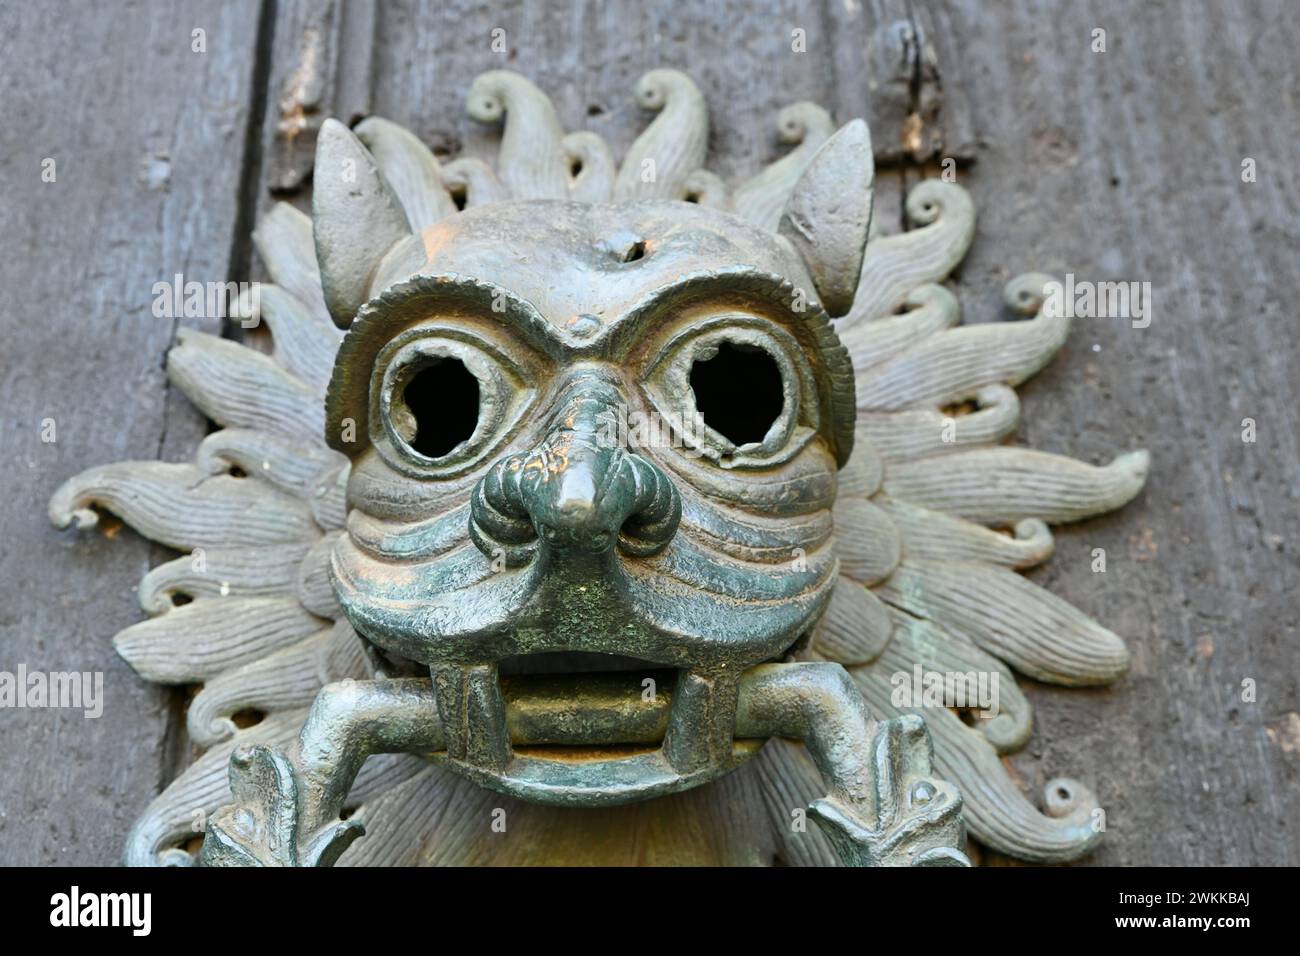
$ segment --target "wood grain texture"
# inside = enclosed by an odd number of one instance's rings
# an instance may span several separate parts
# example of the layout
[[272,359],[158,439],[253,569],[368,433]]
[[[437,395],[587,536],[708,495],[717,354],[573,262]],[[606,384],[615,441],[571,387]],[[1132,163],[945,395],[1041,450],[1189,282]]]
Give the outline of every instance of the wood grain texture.
[[[1105,463],[1113,452],[1146,446],[1152,453],[1151,476],[1140,498],[1114,514],[1059,530],[1055,558],[1030,576],[1127,639],[1134,658],[1129,676],[1108,690],[1070,691],[1030,686],[1038,726],[1030,747],[1010,762],[1032,793],[1058,773],[1092,782],[1107,813],[1107,836],[1089,864],[1300,864],[1300,654],[1298,612],[1297,416],[1293,399],[1300,363],[1296,345],[1300,182],[1292,153],[1300,135],[1293,50],[1300,32],[1284,4],[969,4],[946,6],[984,148],[963,181],[980,211],[977,237],[957,284],[970,320],[994,316],[1000,284],[1023,269],[1151,282],[1155,307],[1149,329],[1118,319],[1078,319],[1061,354],[1023,389],[1022,437],[1036,448]],[[1107,53],[1090,52],[1093,28],[1107,29]],[[1259,441],[1242,443],[1242,418],[1258,422]],[[1258,162],[1258,183],[1241,182],[1244,157]],[[1107,573],[1091,573],[1092,549],[1108,553]],[[1257,681],[1258,702],[1242,702],[1242,680]]]
[[[0,159],[5,197],[0,426],[8,467],[0,499],[1,669],[104,670],[108,704],[97,722],[62,710],[0,712],[0,863],[116,862],[126,828],[187,754],[179,702],[140,680],[112,653],[108,637],[141,617],[133,589],[141,574],[166,556],[131,534],[54,532],[44,503],[61,480],[86,466],[128,458],[188,460],[204,430],[201,416],[166,388],[161,363],[175,328],[150,314],[151,283],[179,271],[207,281],[259,275],[246,235],[275,188],[304,210],[311,199],[300,152],[278,143],[281,101],[313,29],[330,35],[321,109],[371,112],[411,127],[440,157],[493,157],[500,134],[464,116],[464,93],[481,70],[517,69],[552,95],[564,127],[599,132],[620,156],[650,120],[630,97],[636,78],[655,66],[688,70],[704,91],[711,114],[710,168],[730,180],[749,175],[780,154],[774,123],[779,108],[803,98],[828,106],[839,123],[861,114],[887,127],[940,96],[928,167],[902,155],[876,178],[876,215],[897,224],[905,188],[953,155],[979,212],[976,240],[956,283],[968,322],[997,319],[1003,282],[1024,270],[1152,282],[1155,312],[1147,330],[1113,319],[1077,319],[1063,352],[1021,390],[1025,444],[1103,464],[1117,452],[1145,445],[1154,457],[1147,491],[1121,512],[1057,531],[1057,556],[1030,576],[1129,640],[1133,671],[1112,689],[1025,688],[1038,716],[1033,742],[1009,762],[1031,794],[1059,773],[1093,784],[1107,811],[1107,837],[1089,864],[1300,864],[1300,647],[1297,636],[1300,454],[1295,405],[1300,177],[1290,154],[1300,137],[1294,56],[1300,30],[1282,0],[1230,8],[1220,4],[826,0],[822,3],[564,3],[410,2],[334,4],[248,1],[210,10],[200,3],[51,14],[7,8],[0,15],[0,97],[7,109]],[[733,813],[691,793],[666,801],[662,817],[628,809],[633,833],[669,826],[715,860],[747,856],[732,834],[781,813],[754,767],[717,786]],[[929,38],[936,58],[905,91],[869,76],[875,31],[904,19]],[[610,854],[616,811],[556,830],[607,863],[645,860],[644,845]],[[469,787],[464,839],[502,801]],[[527,844],[503,840],[483,861],[543,862]],[[822,860],[816,848],[776,850],[763,840],[763,860]],[[519,808],[514,831],[555,826],[544,809]],[[58,184],[40,183],[40,159],[58,159]],[[190,29],[207,28],[208,54],[190,53]],[[1107,29],[1107,53],[1089,52],[1094,27]],[[1258,183],[1240,181],[1242,158],[1256,159]],[[56,419],[58,443],[40,442],[40,422]],[[1108,572],[1091,573],[1092,549],[1106,548]],[[1256,419],[1259,441],[1241,442],[1242,418]],[[1258,703],[1241,701],[1242,679],[1257,681]],[[506,30],[507,53],[492,52],[492,29]],[[793,29],[806,30],[807,53],[791,51]]]
[[[112,650],[113,633],[143,618],[135,590],[141,576],[166,555],[129,531],[56,532],[45,515],[49,496],[62,480],[91,465],[126,459],[190,459],[206,427],[201,415],[167,387],[162,363],[178,322],[152,314],[153,284],[181,273],[200,282],[229,280],[248,119],[252,105],[258,2],[209,5],[192,2],[159,6],[6,5],[0,13],[0,99],[5,105],[0,162],[5,254],[0,262],[0,441],[5,461],[0,496],[0,575],[5,597],[0,615],[0,670],[104,672],[104,715],[94,720],[68,709],[0,709],[0,864],[117,864],[128,826],[171,777],[184,749],[175,745],[180,709],[172,691],[144,683]],[[192,51],[192,30],[205,29],[207,53]],[[41,181],[44,158],[55,159],[55,182]],[[53,420],[55,443],[41,441],[45,420]],[[219,320],[183,320],[216,332]]]

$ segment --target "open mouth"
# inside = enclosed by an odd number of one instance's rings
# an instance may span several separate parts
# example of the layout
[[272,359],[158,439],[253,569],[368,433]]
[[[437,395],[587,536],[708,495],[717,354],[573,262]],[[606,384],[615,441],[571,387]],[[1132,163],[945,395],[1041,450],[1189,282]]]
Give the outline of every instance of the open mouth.
[[629,656],[580,653],[545,653],[508,658],[499,665],[507,728],[514,752],[553,759],[591,760],[595,749],[609,754],[612,747],[626,756],[661,746],[668,731],[673,696],[682,671]]
[[728,772],[761,748],[762,740],[735,740],[735,720],[740,673],[710,672],[673,668],[627,656],[577,652],[544,652],[506,658],[494,666],[436,665],[432,670],[447,750],[431,757],[491,788],[536,802],[585,805],[622,803],[688,788]]

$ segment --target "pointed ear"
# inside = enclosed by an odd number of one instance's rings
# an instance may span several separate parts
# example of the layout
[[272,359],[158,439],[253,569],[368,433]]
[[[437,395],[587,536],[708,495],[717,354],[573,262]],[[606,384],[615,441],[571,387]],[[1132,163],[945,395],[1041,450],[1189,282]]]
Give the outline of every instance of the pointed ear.
[[874,164],[868,128],[860,118],[845,125],[819,148],[791,192],[777,230],[795,246],[811,274],[819,298],[829,314],[837,317],[850,310],[858,283],[872,211]]
[[324,297],[335,324],[345,330],[368,297],[370,283],[382,258],[396,243],[412,234],[405,213],[381,176],[372,157],[361,142],[343,123],[328,118],[319,129],[313,177],[313,216],[315,247]]

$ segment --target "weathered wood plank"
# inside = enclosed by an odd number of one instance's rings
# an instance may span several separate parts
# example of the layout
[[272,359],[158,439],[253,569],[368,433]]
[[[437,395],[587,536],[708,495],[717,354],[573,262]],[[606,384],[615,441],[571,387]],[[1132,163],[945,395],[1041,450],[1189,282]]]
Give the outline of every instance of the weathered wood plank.
[[[111,635],[142,617],[134,588],[159,551],[130,532],[56,532],[45,515],[48,498],[62,480],[89,466],[123,459],[188,458],[206,429],[201,416],[166,388],[161,363],[177,322],[152,314],[153,284],[180,273],[202,282],[228,280],[250,108],[260,3],[246,0],[217,7],[198,2],[160,5],[6,5],[0,12],[0,100],[6,105],[0,156],[6,256],[1,261],[0,442],[6,461],[0,507],[0,575],[7,596],[0,614],[0,670],[103,672],[103,716],[91,720],[72,710],[0,709],[0,864],[116,864],[128,826],[170,777],[175,754],[168,746],[176,694],[144,683],[115,655]],[[42,181],[42,161],[54,159],[55,182]],[[205,30],[206,53],[193,50],[195,29]],[[41,440],[50,426],[57,441]]]
[[374,0],[290,0],[277,4],[268,85],[272,99],[264,121],[264,195],[298,191],[312,171],[317,131],[325,118],[336,118],[350,125],[368,114],[373,65],[374,34],[377,11]]
[[[1297,646],[1297,422],[1293,392],[1300,373],[1296,334],[1299,175],[1291,154],[1300,138],[1300,113],[1279,91],[1295,89],[1296,24],[1284,4],[962,4],[946,6],[983,144],[978,163],[960,178],[977,200],[980,230],[958,284],[970,319],[994,316],[1001,282],[1019,271],[1038,269],[1090,280],[1150,281],[1155,312],[1146,330],[1119,319],[1077,319],[1064,352],[1024,389],[1024,441],[1100,463],[1117,451],[1145,445],[1153,454],[1152,476],[1142,497],[1116,514],[1059,531],[1057,557],[1035,577],[1127,638],[1135,660],[1129,677],[1113,688],[1086,692],[1029,687],[1038,717],[1034,743],[1010,762],[1034,792],[1054,774],[1071,774],[1095,785],[1107,813],[1108,834],[1092,864],[1295,864],[1300,861],[1300,650]],[[1242,183],[1241,162],[1249,156],[1258,162],[1258,183]],[[1242,419],[1257,421],[1258,442],[1242,443]],[[1091,573],[1093,548],[1107,552],[1107,573]],[[1257,681],[1258,703],[1242,702],[1242,680]],[[1106,29],[1107,52],[1091,53],[1094,28]]]

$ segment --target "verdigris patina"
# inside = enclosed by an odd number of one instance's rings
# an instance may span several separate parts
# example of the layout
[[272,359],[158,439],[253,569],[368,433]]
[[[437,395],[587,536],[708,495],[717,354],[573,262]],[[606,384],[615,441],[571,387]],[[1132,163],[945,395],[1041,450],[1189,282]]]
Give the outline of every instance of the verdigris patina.
[[[1128,656],[1120,639],[1014,573],[1051,555],[1050,521],[1072,520],[1122,505],[1144,481],[1146,453],[1131,453],[1102,468],[998,444],[1017,424],[1015,385],[1042,366],[1065,339],[1069,319],[1040,312],[1045,275],[1024,275],[1007,286],[1008,305],[1032,320],[955,329],[960,310],[939,281],[959,262],[974,232],[970,200],[954,183],[922,182],[907,199],[914,231],[870,238],[873,154],[861,120],[835,131],[825,111],[800,103],[779,118],[794,151],[734,190],[705,170],[705,100],[686,75],[660,69],[641,78],[637,98],[659,115],[618,166],[598,136],[563,133],[549,100],[523,77],[500,71],[478,77],[468,95],[473,117],[506,123],[498,169],[468,158],[441,165],[411,133],[380,119],[322,126],[315,165],[313,222],[281,205],[255,235],[275,281],[257,303],[275,338],[272,358],[215,337],[186,332],[169,358],[169,374],[219,424],[192,466],[136,462],[102,467],[68,481],[50,503],[55,522],[90,524],[100,503],[155,539],[195,553],[150,572],[140,591],[153,619],[118,635],[120,652],[150,679],[203,684],[187,715],[194,739],[213,748],[146,812],[127,849],[130,862],[184,862],[185,808],[204,809],[204,864],[332,865],[367,827],[383,831],[368,862],[421,862],[408,790],[452,772],[525,802],[588,808],[653,798],[705,784],[763,752],[787,780],[807,773],[775,737],[802,741],[825,787],[810,808],[843,862],[965,865],[963,814],[982,841],[1033,860],[1070,859],[1097,840],[1093,797],[1075,781],[1053,781],[1045,817],[1022,797],[997,760],[1029,737],[1030,713],[1003,661],[1036,678],[1072,685],[1105,682],[1123,674]],[[890,693],[915,668],[1006,675],[996,716],[973,720]],[[381,783],[365,779],[374,754],[418,754]],[[233,804],[220,780],[227,757]]]

